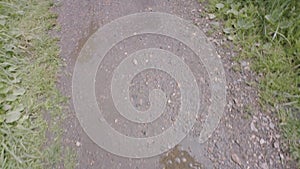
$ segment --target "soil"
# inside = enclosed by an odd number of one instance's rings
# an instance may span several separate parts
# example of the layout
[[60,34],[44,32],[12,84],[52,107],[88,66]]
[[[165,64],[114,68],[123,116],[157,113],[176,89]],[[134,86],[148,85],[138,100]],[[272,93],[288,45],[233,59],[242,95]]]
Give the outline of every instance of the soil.
[[[163,12],[173,14],[192,22],[209,35],[208,39],[214,46],[221,58],[226,73],[227,87],[227,104],[225,108],[223,117],[218,127],[208,141],[199,145],[196,139],[201,129],[201,120],[194,127],[192,131],[183,141],[170,151],[151,158],[134,159],[117,156],[102,149],[91,140],[83,130],[76,116],[71,98],[66,113],[67,118],[64,123],[64,135],[63,144],[74,147],[77,154],[77,169],[163,169],[216,168],[229,169],[238,168],[285,169],[294,167],[287,163],[288,157],[283,150],[276,120],[271,111],[263,111],[258,104],[258,92],[253,86],[259,77],[251,72],[249,63],[245,61],[238,63],[233,61],[234,54],[230,41],[223,37],[220,27],[221,23],[203,16],[204,6],[195,0],[163,0],[159,1],[149,0],[64,0],[59,7],[54,9],[59,15],[59,22],[61,26],[60,37],[61,56],[67,65],[63,69],[63,73],[59,80],[59,85],[65,95],[72,97],[72,75],[76,60],[84,44],[91,35],[98,29],[117,18],[127,15],[140,12]],[[132,124],[116,113],[108,113],[104,114],[106,120],[117,131],[131,137],[148,137],[161,132],[170,125],[176,116],[180,105],[178,84],[165,72],[150,69],[142,72],[133,79],[130,94],[133,105],[140,111],[149,109],[149,92],[140,92],[159,88],[165,92],[170,102],[166,107],[162,117],[148,125],[138,125]],[[113,71],[118,63],[128,54],[141,49],[150,48],[158,48],[170,51],[177,55],[181,55],[194,73],[202,93],[205,106],[208,101],[210,94],[205,80],[209,76],[195,55],[188,47],[174,39],[158,35],[145,34],[126,39],[113,47],[103,61],[109,72]],[[96,79],[96,87],[95,91],[98,103],[107,105],[108,109],[114,105],[111,100],[103,102],[100,97],[107,95],[109,81],[105,80],[111,78],[111,73],[104,74],[98,73]],[[220,28],[210,34],[214,26]],[[97,71],[101,73],[101,68]],[[205,111],[208,108],[204,106]]]

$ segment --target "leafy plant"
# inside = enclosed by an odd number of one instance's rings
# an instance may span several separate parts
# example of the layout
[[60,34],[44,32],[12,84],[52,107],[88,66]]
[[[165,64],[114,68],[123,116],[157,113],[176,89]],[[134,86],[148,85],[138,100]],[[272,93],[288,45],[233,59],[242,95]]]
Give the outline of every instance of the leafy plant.
[[242,49],[239,56],[235,59],[240,60],[247,59],[252,62],[252,69],[262,76],[259,83],[261,101],[265,107],[272,106],[272,111],[277,113],[280,120],[280,126],[285,137],[292,157],[300,163],[300,72],[300,1],[296,0],[276,0],[272,1],[256,0],[209,0],[209,5],[208,7],[209,13],[214,13],[219,19],[224,21],[224,27],[223,32],[237,47]]
[[[50,0],[43,1],[35,0],[2,0],[0,3],[0,168],[6,169],[25,168],[44,168],[49,166],[52,168],[63,161],[61,154],[65,151],[60,144],[60,136],[61,130],[58,126],[63,118],[61,114],[62,107],[61,106],[65,99],[56,88],[55,84],[58,71],[61,64],[58,54],[57,40],[50,38],[46,31],[53,27],[56,17],[49,10],[52,3]],[[46,130],[51,132],[55,141],[51,142],[46,138]],[[60,150],[55,157],[49,156],[54,150],[55,145]],[[50,114],[52,118],[48,123],[44,118],[45,113]],[[45,146],[46,141],[48,146]]]

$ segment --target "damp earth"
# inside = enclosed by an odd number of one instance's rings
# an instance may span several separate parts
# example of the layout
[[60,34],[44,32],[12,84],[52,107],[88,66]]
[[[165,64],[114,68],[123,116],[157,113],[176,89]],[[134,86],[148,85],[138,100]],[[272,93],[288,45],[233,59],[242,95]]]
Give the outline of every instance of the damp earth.
[[[193,53],[189,47],[175,39],[159,35],[151,34],[139,35],[128,38],[114,46],[106,55],[95,79],[95,93],[98,103],[108,110],[104,114],[105,120],[117,131],[127,136],[145,138],[162,132],[172,125],[180,107],[179,99],[181,95],[178,85],[167,73],[155,70],[146,70],[133,78],[129,91],[132,105],[137,109],[143,111],[148,109],[150,105],[149,98],[149,90],[159,89],[165,92],[167,97],[167,105],[162,117],[150,124],[133,124],[115,112],[113,102],[109,95],[110,89],[109,81],[115,68],[122,59],[135,51],[147,48],[155,48],[167,50],[183,58],[194,74],[201,93],[202,100],[201,115],[197,117],[197,121],[185,139],[174,148],[158,156],[147,158],[128,158],[115,155],[106,151],[93,142],[84,131],[79,123],[71,100],[66,111],[66,119],[64,123],[63,144],[73,146],[77,156],[76,168],[81,169],[164,169],[220,168],[224,169],[241,168],[260,168],[267,169],[275,168],[280,169],[287,168],[285,154],[281,151],[279,130],[274,124],[277,120],[265,113],[259,108],[257,91],[247,83],[258,80],[246,65],[240,68],[244,71],[238,72],[233,70],[236,66],[233,61],[234,54],[232,45],[226,38],[222,37],[222,29],[208,36],[208,42],[213,45],[222,61],[226,75],[227,87],[227,101],[223,116],[217,128],[209,140],[201,144],[197,140],[210,103],[211,94],[209,90],[208,75],[201,60]],[[140,12],[163,12],[178,16],[193,23],[201,30],[207,34],[217,22],[207,17],[201,17],[204,10],[204,5],[195,0],[156,1],[152,0],[124,0],[120,1],[112,0],[65,0],[53,10],[59,14],[59,23],[61,27],[61,31],[54,34],[60,38],[61,56],[67,65],[62,69],[67,73],[61,75],[59,82],[59,87],[65,95],[72,97],[72,75],[77,58],[83,46],[90,36],[100,28],[114,20],[123,16]],[[102,73],[101,69],[108,73]]]

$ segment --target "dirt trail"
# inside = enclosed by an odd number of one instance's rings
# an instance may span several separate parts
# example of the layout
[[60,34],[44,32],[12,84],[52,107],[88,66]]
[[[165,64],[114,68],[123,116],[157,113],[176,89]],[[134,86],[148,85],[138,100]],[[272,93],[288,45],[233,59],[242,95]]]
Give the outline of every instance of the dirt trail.
[[[249,69],[247,61],[241,63],[241,67],[235,64],[231,60],[234,54],[230,48],[230,43],[221,36],[221,32],[217,31],[208,38],[220,55],[225,69],[227,82],[227,105],[222,119],[217,129],[206,143],[200,144],[196,141],[201,125],[195,125],[193,131],[175,148],[169,152],[151,158],[135,159],[126,158],[114,155],[102,149],[91,140],[83,130],[77,119],[72,101],[69,106],[69,110],[65,124],[64,144],[72,145],[77,152],[78,160],[77,169],[84,169],[157,169],[164,168],[168,169],[197,168],[220,168],[224,169],[243,168],[251,168],[274,169],[289,168],[286,163],[285,154],[281,152],[280,139],[276,125],[276,119],[271,118],[270,112],[262,112],[257,103],[257,93],[249,84],[257,79]],[[200,15],[204,8],[197,1],[175,0],[156,1],[152,0],[64,0],[56,10],[59,15],[59,22],[61,26],[61,55],[67,64],[65,68],[66,74],[60,80],[60,85],[64,93],[68,96],[72,97],[72,75],[76,60],[85,42],[97,29],[118,18],[126,15],[141,12],[163,12],[173,14],[192,22],[205,32],[211,29],[211,25],[220,25],[218,23]],[[203,65],[195,59],[194,54],[187,46],[171,38],[157,35],[141,35],[126,39],[112,48],[105,59],[105,65],[113,65],[121,61],[122,55],[146,48],[153,47],[168,50],[184,57],[191,66],[192,71],[197,73],[196,78],[207,78],[207,72],[203,69]],[[138,110],[146,110],[149,106],[148,93],[139,92],[147,87],[151,89],[160,86],[167,94],[176,93],[179,89],[171,85],[173,79],[163,72],[151,70],[139,73],[133,80],[133,84],[130,93],[134,96],[133,103]],[[172,103],[167,108],[163,118],[149,126],[140,125],[136,127],[113,113],[104,115],[106,119],[116,130],[129,136],[138,137],[144,137],[155,135],[161,129],[171,124],[172,118],[180,105],[179,100],[180,95],[170,97]],[[106,95],[109,90],[104,79],[111,78],[110,74],[98,74],[96,78],[96,92],[98,103],[107,105],[108,110],[112,105],[110,101],[101,103],[101,96]],[[205,80],[200,87],[203,91],[204,106],[210,94],[207,90],[207,84]],[[114,66],[106,66],[108,72],[114,70]],[[142,83],[146,78],[149,85],[142,87]],[[156,125],[162,125],[154,130],[150,130]],[[241,71],[233,71],[238,66]]]

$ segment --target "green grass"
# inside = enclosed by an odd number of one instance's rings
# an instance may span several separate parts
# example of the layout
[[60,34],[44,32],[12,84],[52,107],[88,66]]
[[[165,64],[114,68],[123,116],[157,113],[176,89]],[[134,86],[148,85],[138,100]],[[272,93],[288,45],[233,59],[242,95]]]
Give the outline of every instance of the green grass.
[[[283,135],[289,148],[288,149],[293,159],[297,161],[300,167],[300,52],[300,0],[274,0],[270,1],[260,0],[208,0],[207,12],[215,14],[224,24],[223,29],[224,34],[235,44],[237,50],[240,54],[235,61],[247,60],[251,61],[252,69],[258,74],[262,76],[258,84],[260,91],[261,104],[265,108],[276,114],[279,120],[279,124]],[[238,50],[240,48],[243,50]]]
[[[57,76],[62,63],[58,56],[59,50],[57,44],[57,40],[49,36],[47,32],[55,27],[57,16],[48,10],[55,4],[50,0],[2,0],[0,3],[0,100],[0,168],[6,169],[33,168],[54,168],[59,165],[64,165],[70,168],[74,168],[74,157],[69,149],[64,149],[61,145],[61,132],[60,124],[63,119],[62,112],[63,107],[61,105],[67,100],[59,92],[56,87]],[[46,136],[46,132],[50,133],[50,137]],[[49,120],[45,120],[46,116]]]

